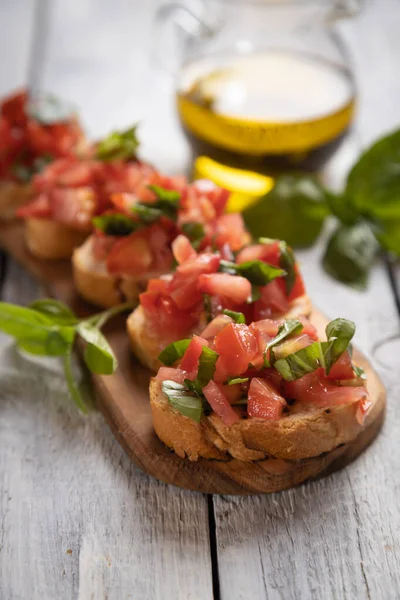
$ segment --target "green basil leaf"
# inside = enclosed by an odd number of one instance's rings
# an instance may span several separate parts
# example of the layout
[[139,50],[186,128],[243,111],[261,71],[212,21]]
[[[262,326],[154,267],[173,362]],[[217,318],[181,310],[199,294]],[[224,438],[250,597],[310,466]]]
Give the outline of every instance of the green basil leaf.
[[260,260],[248,261],[238,264],[225,260],[221,260],[219,270],[226,273],[239,275],[244,277],[249,280],[252,285],[263,286],[269,283],[278,277],[286,276],[286,272],[282,269],[266,263]]
[[176,206],[178,205],[182,194],[178,191],[164,188],[157,185],[149,185],[148,188],[155,193],[159,202]]
[[167,380],[162,382],[162,391],[166,394],[171,405],[183,415],[196,421],[196,422],[200,422],[203,411],[203,401],[199,396],[191,395],[190,394],[183,385],[178,384],[172,381]]
[[87,407],[84,400],[79,387],[75,382],[74,377],[72,371],[72,350],[71,346],[64,356],[63,363],[64,367],[64,371],[65,377],[70,394],[76,405],[83,413],[87,413],[88,411]]
[[227,383],[227,385],[233,385],[245,383],[249,381],[249,377],[231,377],[233,378],[228,378]]
[[329,212],[326,193],[323,187],[314,177],[296,174],[288,174],[278,178],[273,189],[257,203],[249,207],[242,213],[248,229],[254,238],[265,237],[276,238],[286,240],[292,247],[307,247],[313,244],[320,232],[325,219]]
[[234,322],[240,324],[244,324],[245,322],[245,317],[243,313],[234,311],[228,309],[224,309],[222,312],[226,315],[232,318]]
[[198,369],[197,380],[201,386],[201,388],[205,387],[208,383],[213,377],[215,372],[216,364],[219,354],[206,346],[203,346],[201,354],[199,360],[199,367]]
[[329,240],[323,260],[323,265],[326,271],[334,278],[344,283],[346,283],[358,289],[365,289],[368,279],[369,272],[379,249],[379,245],[369,225],[362,221],[353,226],[339,225]]
[[63,303],[57,300],[49,298],[45,298],[34,301],[28,307],[48,317],[54,324],[68,324],[72,325],[78,322],[78,318],[70,308]]
[[354,336],[356,328],[353,322],[342,318],[338,318],[330,322],[326,327],[326,334],[329,342],[333,342],[329,350],[326,368],[327,375],[328,374],[333,365],[348,348],[351,340]]
[[288,296],[290,294],[294,286],[296,279],[296,273],[295,268],[296,260],[294,254],[292,250],[285,241],[280,241],[279,247],[280,249],[280,266],[286,271],[285,282],[286,292]]
[[192,339],[184,339],[172,343],[163,350],[158,357],[158,360],[162,363],[167,366],[172,366],[178,359],[182,358],[186,351]]
[[333,343],[334,342],[313,342],[312,344],[298,351],[276,361],[273,365],[275,369],[279,372],[286,381],[294,381],[312,372],[321,367],[326,369],[326,357]]
[[49,125],[60,122],[64,122],[71,119],[75,111],[73,107],[53,94],[35,94],[33,98],[29,99],[27,106],[27,113],[29,117],[36,120],[45,125]]
[[127,236],[139,228],[139,224],[134,222],[133,219],[126,215],[119,213],[115,213],[111,214],[106,214],[94,217],[92,220],[93,226],[107,235],[114,236]]
[[132,208],[132,212],[139,218],[139,220],[145,224],[150,224],[155,222],[163,216],[170,218],[170,211],[165,211],[160,208],[158,208],[153,204],[136,203]]
[[85,349],[84,358],[86,364],[91,372],[101,374],[110,374],[114,373],[118,365],[116,358],[109,343],[97,327],[85,322],[78,323],[77,330],[78,334],[88,343]]
[[353,365],[353,369],[356,376],[357,377],[363,380],[366,380],[367,378],[366,374],[363,368],[359,366],[355,365]]
[[137,150],[139,143],[136,132],[137,130],[137,125],[134,126],[124,131],[115,131],[98,143],[96,150],[96,158],[103,161],[118,160],[131,160],[136,158]]
[[181,228],[184,234],[190,241],[195,250],[198,250],[205,236],[205,231],[204,227],[201,223],[193,222],[189,222],[182,224]]
[[279,328],[277,334],[266,346],[264,353],[264,361],[266,361],[266,354],[268,350],[279,344],[285,340],[292,335],[296,335],[302,331],[304,327],[302,323],[298,320],[294,319],[286,319],[283,323]]
[[50,331],[44,336],[33,335],[17,339],[17,346],[22,350],[33,355],[48,356],[60,356],[65,354],[68,349],[73,343],[68,341],[57,331]]

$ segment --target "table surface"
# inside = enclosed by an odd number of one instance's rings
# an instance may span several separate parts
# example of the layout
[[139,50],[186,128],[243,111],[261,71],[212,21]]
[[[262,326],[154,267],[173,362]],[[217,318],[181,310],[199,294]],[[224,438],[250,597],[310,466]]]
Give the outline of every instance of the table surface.
[[[15,380],[0,379],[0,600],[129,599],[284,599],[391,599],[400,598],[400,462],[399,297],[396,293],[400,270],[388,261],[375,265],[367,292],[356,292],[329,279],[320,268],[322,243],[299,255],[310,295],[329,317],[343,316],[357,321],[357,345],[374,360],[387,387],[389,407],[385,426],[378,439],[357,461],[331,477],[279,494],[251,497],[213,497],[181,490],[155,481],[130,463],[100,415],[79,416],[60,387],[37,385],[40,368],[19,370]],[[75,101],[91,135],[102,135],[110,129],[140,120],[144,156],[163,169],[177,172],[188,164],[188,151],[173,114],[169,83],[158,77],[149,63],[152,19],[157,3],[152,0],[53,0],[48,30],[47,49],[37,68],[38,85]],[[337,186],[360,149],[382,133],[400,125],[400,0],[370,0],[359,16],[338,28],[351,53],[360,94],[359,109],[354,131],[326,169],[326,177]],[[2,0],[0,7],[0,94],[27,81],[34,16],[34,0]],[[2,261],[1,299],[25,303],[41,294],[40,288],[12,260]]]

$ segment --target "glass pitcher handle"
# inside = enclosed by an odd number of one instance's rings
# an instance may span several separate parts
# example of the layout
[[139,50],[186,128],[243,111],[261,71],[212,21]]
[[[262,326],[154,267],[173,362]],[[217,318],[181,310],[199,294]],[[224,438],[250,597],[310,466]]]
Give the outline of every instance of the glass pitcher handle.
[[192,40],[209,37],[213,35],[216,30],[204,19],[198,15],[189,7],[179,2],[163,5],[156,13],[154,23],[153,39],[155,40],[152,53],[152,61],[154,66],[172,75],[176,74],[183,58],[187,43]]

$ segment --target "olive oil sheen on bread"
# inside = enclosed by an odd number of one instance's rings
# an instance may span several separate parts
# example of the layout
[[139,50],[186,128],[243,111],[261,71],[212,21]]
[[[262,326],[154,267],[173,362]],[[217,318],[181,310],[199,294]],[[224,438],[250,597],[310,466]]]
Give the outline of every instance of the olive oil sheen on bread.
[[271,50],[254,54],[234,57],[218,54],[189,63],[182,69],[178,88],[177,103],[180,117],[196,154],[204,154],[233,166],[249,166],[267,173],[269,169],[301,168],[312,169],[319,168],[338,146],[351,122],[354,111],[354,86],[348,71],[332,63],[311,54],[289,52],[278,50]]

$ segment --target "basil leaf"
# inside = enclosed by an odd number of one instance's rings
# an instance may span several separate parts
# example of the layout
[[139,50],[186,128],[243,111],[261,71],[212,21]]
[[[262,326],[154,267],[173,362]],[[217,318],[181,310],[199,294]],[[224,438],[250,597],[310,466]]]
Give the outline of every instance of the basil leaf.
[[379,249],[379,245],[368,224],[363,221],[351,226],[339,225],[329,240],[323,260],[323,265],[325,269],[332,277],[357,289],[365,289],[368,279],[369,272]]
[[158,202],[175,206],[179,203],[182,194],[178,191],[164,188],[157,185],[148,185],[148,189],[149,189],[155,193],[158,199]]
[[64,122],[71,119],[75,111],[73,107],[53,94],[35,94],[33,98],[29,99],[27,106],[27,115],[32,118],[45,125],[49,125],[60,122]]
[[184,386],[168,380],[162,382],[162,391],[166,394],[171,405],[183,415],[196,421],[196,422],[200,422],[203,411],[203,400],[198,396],[190,395],[187,391]]
[[45,298],[34,301],[28,307],[50,318],[53,323],[62,324],[74,324],[78,322],[77,317],[71,309],[63,303],[57,300],[49,298]]
[[326,334],[329,342],[333,342],[329,350],[326,368],[327,375],[328,374],[333,365],[348,348],[351,340],[354,336],[356,328],[353,322],[342,318],[338,318],[330,322],[326,327]]
[[28,336],[26,337],[17,339],[17,345],[20,349],[33,355],[50,356],[59,356],[64,355],[68,348],[71,346],[72,342],[68,342],[58,331],[50,331],[45,336],[41,337],[37,335]]
[[75,382],[74,377],[72,371],[72,348],[70,347],[64,356],[63,364],[64,368],[64,373],[70,394],[76,405],[83,413],[87,413],[88,410],[81,393],[79,387]]
[[297,275],[295,269],[296,260],[294,254],[292,250],[285,241],[280,241],[279,247],[280,249],[280,266],[286,271],[285,282],[286,291],[287,295],[290,295],[295,283]]
[[327,201],[327,195],[323,187],[314,177],[296,174],[280,176],[276,181],[274,188],[257,203],[249,207],[242,213],[248,229],[254,238],[265,237],[284,239],[293,247],[307,247],[313,244],[320,233],[324,221],[329,212]]
[[178,359],[182,358],[186,351],[192,339],[184,339],[172,343],[165,348],[158,356],[158,360],[167,366],[172,366]]
[[94,217],[92,220],[93,226],[107,235],[114,236],[126,236],[138,229],[139,225],[126,215],[119,213],[115,213],[111,214],[106,214]]
[[248,261],[238,264],[225,260],[221,260],[219,270],[226,273],[240,275],[249,280],[252,285],[263,286],[269,283],[276,278],[286,275],[286,272],[282,269],[268,264],[260,260]]
[[206,386],[213,377],[215,372],[216,364],[219,354],[206,346],[203,346],[201,354],[199,360],[199,365],[197,377],[197,380],[202,388]]
[[264,353],[264,363],[266,360],[266,354],[268,350],[279,344],[285,340],[292,335],[298,334],[302,331],[304,327],[302,323],[298,320],[294,319],[286,319],[283,323],[279,328],[277,334],[266,346]]
[[140,221],[146,224],[150,224],[160,219],[164,215],[170,218],[170,211],[164,211],[160,208],[155,207],[153,204],[136,203],[132,208],[132,212],[137,215]]
[[82,322],[77,325],[77,331],[79,334],[88,344],[85,349],[84,358],[86,364],[91,372],[101,374],[110,374],[114,373],[118,365],[116,358],[109,343],[97,327],[93,326],[88,323]]
[[355,365],[353,365],[353,369],[356,376],[357,377],[363,380],[366,380],[367,378],[366,374],[363,368],[359,366]]
[[249,381],[249,377],[231,377],[233,378],[228,378],[227,383],[227,385],[233,385],[245,383]]
[[97,159],[105,161],[116,160],[130,160],[135,159],[139,142],[136,133],[137,125],[134,126],[124,131],[115,131],[98,143],[97,146],[95,155]]
[[193,222],[189,222],[182,224],[181,228],[184,234],[190,241],[195,250],[198,250],[205,236],[205,231],[204,227],[201,223]]
[[228,309],[224,309],[222,312],[226,315],[232,318],[234,322],[240,324],[244,324],[245,322],[245,317],[243,313],[234,311]]

